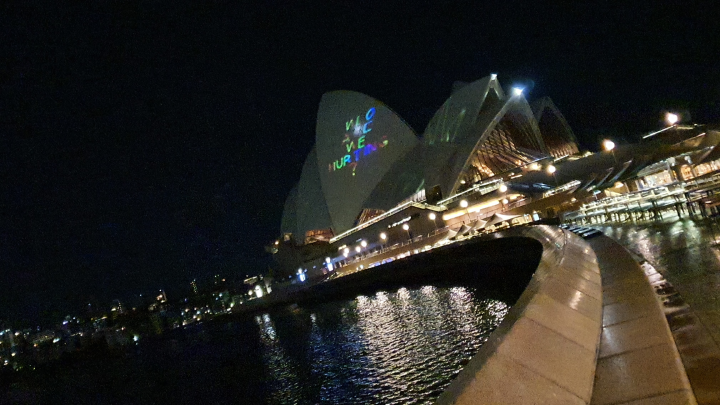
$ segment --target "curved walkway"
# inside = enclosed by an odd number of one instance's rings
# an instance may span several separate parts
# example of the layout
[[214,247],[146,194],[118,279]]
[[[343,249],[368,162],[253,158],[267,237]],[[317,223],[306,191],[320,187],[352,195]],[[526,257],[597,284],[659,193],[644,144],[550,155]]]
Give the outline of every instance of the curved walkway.
[[509,231],[501,236],[526,236],[543,243],[543,255],[539,266],[528,287],[501,325],[438,400],[438,404],[522,404],[526,403],[549,404],[557,403],[580,404],[692,404],[696,403],[671,333],[663,313],[663,306],[646,276],[655,277],[651,272],[645,272],[626,249],[608,237],[600,236],[586,241],[568,231],[553,227],[539,226]]

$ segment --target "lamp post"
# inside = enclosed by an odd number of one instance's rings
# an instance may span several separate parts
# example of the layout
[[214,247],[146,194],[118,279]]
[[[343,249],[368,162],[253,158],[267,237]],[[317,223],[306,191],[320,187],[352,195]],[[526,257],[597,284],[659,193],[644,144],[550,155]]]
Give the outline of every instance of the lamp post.
[[407,224],[403,224],[402,228],[406,231],[408,235],[408,239],[410,240],[411,239],[409,231],[409,225]]
[[617,166],[618,162],[616,156],[614,153],[615,146],[616,146],[614,142],[608,139],[604,139],[602,143],[604,150],[609,151],[611,152],[615,163]]
[[381,232],[379,236],[382,241],[381,243],[384,250],[386,240],[387,238],[387,234],[385,232]]
[[559,187],[558,182],[555,174],[556,170],[557,170],[555,166],[551,164],[546,169],[549,174],[551,174],[554,180],[557,189],[558,185]]
[[436,232],[437,230],[437,225],[436,221],[437,215],[433,212],[432,212],[428,214],[428,218],[433,221],[435,229]]
[[671,126],[676,125],[680,118],[678,114],[667,112],[665,118],[666,122]]

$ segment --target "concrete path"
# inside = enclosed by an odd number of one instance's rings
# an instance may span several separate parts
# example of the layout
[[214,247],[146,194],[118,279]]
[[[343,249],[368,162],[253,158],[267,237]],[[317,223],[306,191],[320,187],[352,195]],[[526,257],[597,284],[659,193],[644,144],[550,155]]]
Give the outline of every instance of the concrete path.
[[599,236],[587,241],[596,253],[602,279],[603,291],[603,326],[591,405],[626,404],[695,404],[695,399],[670,330],[664,316],[662,307],[643,270],[627,250],[610,238]]
[[664,310],[698,403],[703,404],[720,404],[720,250],[716,242],[720,237],[720,228],[708,221],[676,220],[671,222],[621,225],[617,224],[596,227],[621,243],[648,262],[646,273],[657,271],[668,281],[657,279],[651,281],[657,291],[663,298]]

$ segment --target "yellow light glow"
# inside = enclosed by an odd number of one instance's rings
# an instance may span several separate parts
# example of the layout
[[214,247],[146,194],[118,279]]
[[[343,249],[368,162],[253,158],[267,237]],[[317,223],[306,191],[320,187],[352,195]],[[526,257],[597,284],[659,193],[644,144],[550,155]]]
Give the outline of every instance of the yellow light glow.
[[608,151],[612,151],[615,147],[615,143],[612,141],[608,139],[604,139],[602,143],[604,150]]

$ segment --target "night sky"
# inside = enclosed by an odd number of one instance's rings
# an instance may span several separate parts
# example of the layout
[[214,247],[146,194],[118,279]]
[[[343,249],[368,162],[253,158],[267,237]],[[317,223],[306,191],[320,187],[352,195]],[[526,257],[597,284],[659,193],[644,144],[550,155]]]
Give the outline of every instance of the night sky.
[[52,322],[67,314],[80,313],[89,302],[106,306],[114,298],[128,300],[139,293],[165,288],[172,300],[185,292],[191,279],[205,280],[217,273],[234,280],[266,270],[270,262],[262,247],[278,234],[283,204],[314,141],[316,107],[323,92],[340,89],[358,90],[384,101],[420,133],[447,96],[455,80],[472,81],[496,72],[503,86],[524,85],[529,100],[551,95],[585,148],[598,149],[598,139],[609,136],[629,142],[658,127],[663,110],[681,110],[700,123],[720,123],[720,48],[712,2],[630,1],[624,9],[600,0],[570,8],[524,2],[392,2],[178,1],[96,1],[88,2],[3,2],[0,12],[0,321]]

